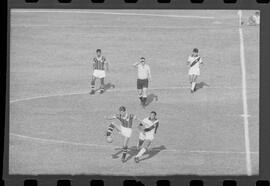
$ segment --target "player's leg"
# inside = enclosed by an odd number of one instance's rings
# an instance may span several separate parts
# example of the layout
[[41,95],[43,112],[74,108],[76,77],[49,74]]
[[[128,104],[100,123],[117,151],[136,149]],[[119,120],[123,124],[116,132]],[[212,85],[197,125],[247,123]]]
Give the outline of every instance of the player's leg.
[[139,138],[137,146],[137,150],[140,150],[145,140],[145,137],[143,132],[140,132],[139,134]]
[[145,140],[142,147],[138,153],[135,157],[134,159],[136,163],[138,163],[140,159],[141,156],[146,152],[147,152],[148,149],[152,141],[153,140],[147,140],[149,139]]
[[94,88],[95,90],[95,84],[96,78],[93,74],[92,76],[91,83],[91,90],[90,94],[94,94],[95,92]]
[[198,75],[194,74],[192,76],[192,85],[191,90],[194,91],[195,91],[196,86],[196,82],[197,76]]
[[143,89],[142,91],[141,80],[139,79],[137,79],[137,88],[138,96],[141,102],[142,102],[142,93]]
[[128,147],[129,137],[125,137],[124,139],[123,146],[123,150],[122,159],[121,157],[122,162],[125,162],[126,158],[126,155],[128,151]]
[[115,128],[117,131],[121,131],[121,126],[118,124],[111,122],[109,126],[108,127],[107,132],[106,130],[106,135],[107,137],[112,135]]
[[189,74],[189,81],[191,85],[192,83],[192,75]]
[[100,89],[100,93],[104,93],[104,82],[105,78],[103,77],[101,78],[100,79],[100,84],[101,82]]
[[142,96],[142,101],[143,105],[145,105],[147,101],[147,90],[148,88],[147,87],[143,87]]
[[143,80],[142,84],[143,90],[142,92],[143,96],[142,101],[143,105],[145,105],[147,101],[147,97],[148,83],[148,79],[144,79],[146,80]]

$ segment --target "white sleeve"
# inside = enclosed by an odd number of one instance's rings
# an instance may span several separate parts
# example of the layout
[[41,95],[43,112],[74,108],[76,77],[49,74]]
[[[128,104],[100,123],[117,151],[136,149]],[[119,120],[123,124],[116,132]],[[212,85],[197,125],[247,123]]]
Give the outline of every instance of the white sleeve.
[[191,62],[191,56],[188,56],[188,60],[186,61]]

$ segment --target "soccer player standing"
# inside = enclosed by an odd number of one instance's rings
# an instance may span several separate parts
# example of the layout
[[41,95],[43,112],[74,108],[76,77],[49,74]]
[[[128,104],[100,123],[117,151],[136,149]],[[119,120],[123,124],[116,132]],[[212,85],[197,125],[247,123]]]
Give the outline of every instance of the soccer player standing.
[[112,135],[115,128],[123,137],[124,135],[123,148],[123,152],[121,160],[124,163],[126,159],[126,155],[128,150],[128,142],[132,134],[132,127],[134,119],[136,119],[136,117],[132,114],[128,114],[126,108],[123,106],[122,105],[119,109],[119,114],[116,114],[107,118],[108,120],[112,120],[117,119],[122,123],[120,124],[112,122],[111,123],[108,128],[106,133],[107,139],[110,138],[112,138]]
[[145,105],[147,100],[147,92],[149,81],[150,79],[151,81],[151,74],[149,65],[146,64],[145,59],[144,57],[141,57],[139,62],[133,64],[134,67],[137,67],[138,74],[137,83],[137,87],[138,95],[142,105]]
[[109,66],[104,56],[101,55],[101,49],[97,49],[96,52],[97,56],[93,58],[93,73],[91,83],[91,90],[90,94],[95,94],[95,85],[96,79],[100,79],[101,84],[100,87],[100,92],[101,94],[104,93],[104,80],[106,76],[106,69],[107,71],[109,70]]
[[189,80],[191,84],[191,92],[192,94],[195,90],[196,92],[196,80],[197,78],[200,74],[200,64],[202,64],[202,60],[200,56],[199,55],[199,51],[196,47],[195,49],[194,47],[193,52],[188,58],[187,65],[188,63],[189,69],[188,73],[189,75]]
[[137,147],[137,148],[139,151],[137,155],[135,156],[134,160],[137,164],[140,160],[140,157],[147,151],[152,142],[157,131],[157,129],[159,125],[159,120],[156,118],[157,114],[154,110],[150,114],[150,116],[146,118],[142,121],[141,122],[138,127],[140,132],[139,135],[139,141]]

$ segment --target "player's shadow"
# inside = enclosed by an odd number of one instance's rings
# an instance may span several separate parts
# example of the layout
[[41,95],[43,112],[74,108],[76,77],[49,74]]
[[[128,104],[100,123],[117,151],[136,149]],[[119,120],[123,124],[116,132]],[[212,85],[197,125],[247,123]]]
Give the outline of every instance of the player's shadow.
[[[135,156],[138,152],[137,148],[135,147],[137,146],[133,146],[128,149],[126,161],[130,160],[132,157],[136,157]],[[117,148],[114,150],[117,150],[117,152],[113,154],[112,153],[112,158],[115,159],[120,158],[122,155],[123,149],[121,148]]]
[[147,96],[147,100],[144,106],[146,107],[147,106],[151,104],[154,100],[157,101],[158,101],[158,96],[152,93]]
[[[160,146],[151,148],[143,155],[147,157],[145,157],[140,160],[141,161],[149,159],[153,157],[163,150],[164,150],[167,148],[163,145]],[[137,150],[136,146],[133,146],[129,148],[127,155],[126,161],[128,161],[134,157],[136,156],[139,151],[140,150]],[[123,151],[122,148],[116,148],[117,152],[113,154],[112,153],[112,158],[115,159],[120,158],[122,154]]]
[[210,85],[204,82],[199,82],[201,83],[197,83],[196,86],[196,90],[198,90],[204,88],[206,86],[207,87],[211,86]]
[[150,150],[143,155],[145,156],[146,154],[146,157],[145,157],[139,160],[142,161],[149,159],[153,157],[163,150],[164,150],[167,148],[163,145],[162,145],[158,147],[154,147],[150,149],[148,149]]
[[108,91],[106,90],[111,89],[115,88],[115,85],[111,83],[108,83],[104,85],[104,91]]

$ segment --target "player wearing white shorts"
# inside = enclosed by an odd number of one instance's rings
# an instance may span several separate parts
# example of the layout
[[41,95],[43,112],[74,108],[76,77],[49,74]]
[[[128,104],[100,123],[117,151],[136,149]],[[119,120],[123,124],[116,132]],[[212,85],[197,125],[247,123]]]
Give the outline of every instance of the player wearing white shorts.
[[117,119],[119,120],[121,124],[116,123],[112,122],[111,123],[108,128],[106,133],[107,139],[110,138],[112,138],[112,135],[115,128],[124,138],[123,147],[122,162],[125,162],[128,149],[128,142],[132,134],[132,125],[135,118],[136,120],[136,117],[132,114],[128,114],[125,107],[123,106],[122,105],[119,109],[119,114],[116,114],[107,118],[108,120],[112,120]]
[[146,152],[154,139],[154,137],[157,131],[157,129],[159,125],[159,121],[156,117],[157,113],[154,111],[153,110],[150,114],[150,116],[146,118],[142,121],[138,127],[139,131],[140,131],[139,136],[139,141],[137,147],[137,148],[139,151],[137,155],[135,156],[134,160],[137,164],[140,160],[140,157]]
[[[260,24],[260,12],[256,11],[258,12],[255,12],[255,14],[250,16],[248,19],[246,24],[249,26],[255,26]],[[243,20],[241,23],[243,26],[245,24]]]
[[189,80],[191,84],[191,93],[193,93],[196,89],[196,80],[197,78],[200,74],[200,66],[202,63],[202,58],[198,55],[199,51],[196,47],[195,49],[194,47],[192,55],[189,56],[188,59],[187,63],[189,68],[188,75],[189,73]]
[[106,76],[106,71],[110,70],[109,69],[109,66],[104,56],[101,55],[101,49],[98,49],[96,50],[97,56],[93,58],[93,71],[91,83],[91,90],[90,94],[95,94],[95,83],[96,79],[100,79],[101,84],[100,89],[100,93],[103,93],[104,91],[104,80]]

